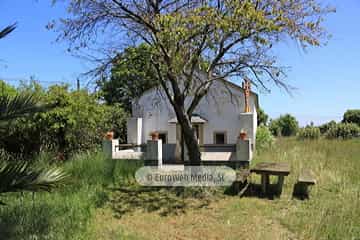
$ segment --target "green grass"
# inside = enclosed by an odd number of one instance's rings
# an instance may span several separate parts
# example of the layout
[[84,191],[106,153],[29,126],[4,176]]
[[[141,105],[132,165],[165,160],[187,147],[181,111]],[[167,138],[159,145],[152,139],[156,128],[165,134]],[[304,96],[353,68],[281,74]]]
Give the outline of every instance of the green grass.
[[[272,161],[285,161],[290,163],[292,172],[286,180],[285,189],[285,195],[278,202],[276,206],[277,211],[271,211],[271,216],[275,216],[278,221],[284,226],[295,233],[303,239],[355,239],[360,237],[360,145],[359,139],[346,141],[338,140],[297,141],[294,139],[281,139],[272,150],[261,153],[257,157],[254,162],[267,160]],[[299,173],[302,168],[309,168],[315,173],[317,180],[317,184],[312,188],[310,200],[306,201],[291,200],[291,196],[292,188],[296,180]]]
[[[0,239],[175,239],[308,239],[312,240],[339,239],[356,239],[360,237],[360,139],[341,141],[331,140],[299,141],[295,139],[284,138],[277,140],[272,148],[257,153],[252,164],[262,161],[282,161],[289,162],[291,166],[291,174],[285,178],[284,188],[281,197],[273,200],[251,196],[241,198],[222,194],[223,188],[207,191],[202,198],[197,189],[155,188],[139,187],[131,176],[142,163],[137,161],[114,161],[107,159],[100,153],[81,153],[62,165],[71,176],[66,186],[49,193],[26,194],[14,193],[1,198],[8,205],[0,207]],[[310,168],[316,176],[317,184],[311,188],[310,199],[305,201],[292,199],[292,190],[301,168]],[[39,156],[38,164],[47,165],[52,154]],[[259,176],[253,176],[251,182],[260,183]]]
[[[63,165],[64,169],[71,175],[65,186],[50,193],[38,193],[34,194],[30,193],[15,193],[6,195],[1,198],[7,205],[5,206],[0,206],[0,239],[90,239],[97,239],[92,237],[92,219],[96,209],[102,206],[108,199],[107,189],[114,182],[120,180],[115,178],[119,172],[123,175],[130,175],[129,171],[135,169],[128,167],[135,164],[126,164],[124,168],[121,163],[108,159],[100,153],[83,153],[75,156],[69,161]],[[37,161],[39,165],[46,165],[50,160],[51,154],[42,154]]]

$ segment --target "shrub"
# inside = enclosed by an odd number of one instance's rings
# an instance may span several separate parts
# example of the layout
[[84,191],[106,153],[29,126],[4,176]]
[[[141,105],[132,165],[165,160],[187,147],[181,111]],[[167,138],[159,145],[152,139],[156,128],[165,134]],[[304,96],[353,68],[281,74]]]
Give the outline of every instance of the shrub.
[[257,114],[257,124],[258,126],[263,125],[265,125],[266,127],[268,120],[268,116],[264,111],[263,109],[259,108],[258,107]]
[[345,123],[354,123],[360,126],[360,109],[355,109],[357,110],[347,110],[344,115],[343,118],[342,122]]
[[89,93],[85,90],[75,91],[70,90],[68,86],[61,86],[55,85],[50,87],[46,90],[37,85],[32,82],[33,86],[22,86],[18,91],[34,92],[44,103],[56,106],[48,111],[24,118],[18,119],[11,124],[6,132],[0,136],[0,143],[8,152],[20,152],[26,154],[31,154],[46,150],[57,152],[60,158],[66,158],[75,152],[87,150],[97,147],[101,142],[106,131],[113,130],[121,137],[127,136],[124,134],[127,115],[121,106],[117,104],[112,106],[107,105],[98,101],[98,95]]
[[339,123],[332,127],[327,131],[326,136],[327,138],[332,139],[337,138],[348,139],[360,136],[360,128],[357,124],[351,123]]
[[256,145],[257,149],[264,149],[268,148],[272,146],[274,142],[274,138],[268,127],[262,125],[257,128],[256,137]]
[[335,127],[337,123],[333,120],[329,122],[319,126],[319,127],[321,134],[325,134],[330,128]]
[[273,135],[278,136],[292,136],[296,135],[297,132],[299,127],[298,128],[298,123],[295,117],[294,117],[289,114],[285,114],[287,115],[282,115],[278,118],[270,121],[269,128]]
[[315,139],[319,139],[321,135],[320,129],[317,127],[311,126],[307,126],[304,128],[302,128],[299,130],[297,135],[298,139],[304,140],[305,139],[309,139],[313,140]]

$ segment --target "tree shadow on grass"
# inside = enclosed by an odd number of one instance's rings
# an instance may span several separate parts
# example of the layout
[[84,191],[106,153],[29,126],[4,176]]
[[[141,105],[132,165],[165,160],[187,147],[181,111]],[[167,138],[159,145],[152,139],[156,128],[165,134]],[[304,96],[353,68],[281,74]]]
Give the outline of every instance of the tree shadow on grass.
[[115,213],[115,217],[120,218],[126,214],[130,214],[138,210],[149,212],[157,212],[162,216],[175,215],[182,214],[191,209],[198,209],[206,207],[210,204],[211,200],[203,197],[199,197],[197,192],[190,191],[181,187],[155,187],[133,186],[127,186],[129,187],[114,188],[110,189],[110,200],[109,202],[111,207]]
[[[241,196],[239,197],[248,197],[263,198],[273,200],[277,198],[280,196],[277,189],[277,185],[275,184],[269,184],[266,194],[263,193],[261,188],[261,184],[251,183],[247,186],[245,184],[241,185],[239,189],[236,189],[233,185],[226,189],[224,193],[227,195],[235,196],[242,192]],[[242,188],[246,187],[246,189]]]

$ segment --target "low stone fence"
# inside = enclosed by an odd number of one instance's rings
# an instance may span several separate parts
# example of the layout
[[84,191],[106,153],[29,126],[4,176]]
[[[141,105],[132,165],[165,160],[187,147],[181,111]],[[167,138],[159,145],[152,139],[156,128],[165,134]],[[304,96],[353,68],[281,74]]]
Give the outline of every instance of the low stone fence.
[[[162,144],[162,140],[149,140],[146,145],[119,144],[117,140],[104,140],[103,145],[103,151],[113,159],[145,159],[150,165],[177,164],[185,164],[190,163],[186,158],[184,162],[180,160],[180,153],[176,148],[176,144]],[[240,140],[240,138],[236,144],[230,144],[220,145],[210,144],[200,145],[202,163],[209,165],[227,165],[227,163],[236,163],[235,165],[240,162],[249,163],[252,158],[251,140]],[[126,149],[122,149],[123,146]],[[186,148],[185,151],[185,156],[186,155]]]

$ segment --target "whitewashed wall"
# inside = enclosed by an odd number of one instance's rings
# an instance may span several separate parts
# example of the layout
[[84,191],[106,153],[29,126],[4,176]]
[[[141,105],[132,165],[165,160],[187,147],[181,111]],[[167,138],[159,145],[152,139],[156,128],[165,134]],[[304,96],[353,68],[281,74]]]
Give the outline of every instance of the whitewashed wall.
[[[204,124],[204,144],[213,144],[213,136],[214,132],[220,132],[225,131],[227,134],[227,144],[235,144],[241,129],[240,118],[240,113],[244,112],[244,95],[243,91],[235,87],[229,86],[225,87],[223,83],[219,82],[212,87],[207,96],[203,98],[199,105],[194,112],[209,121]],[[176,124],[169,124],[168,121],[176,116],[164,93],[160,90],[156,89],[152,89],[144,93],[144,95],[133,104],[133,117],[143,118],[142,123],[142,144],[151,138],[149,135],[152,131],[167,132],[168,136],[168,143],[176,143]],[[252,134],[255,138],[256,126],[256,117],[257,117],[255,101],[255,95],[250,95],[250,105],[253,113],[253,119],[254,133]],[[190,98],[185,102],[190,103]]]

